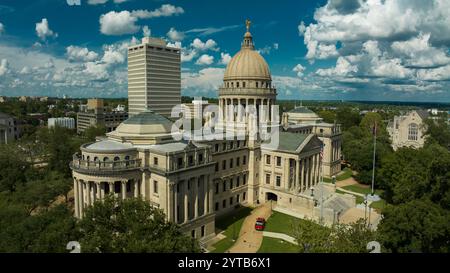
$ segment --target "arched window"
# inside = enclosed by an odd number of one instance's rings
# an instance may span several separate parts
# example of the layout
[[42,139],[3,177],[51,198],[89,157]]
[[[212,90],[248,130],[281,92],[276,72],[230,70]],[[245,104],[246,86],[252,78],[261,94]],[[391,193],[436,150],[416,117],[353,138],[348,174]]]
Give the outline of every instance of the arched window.
[[119,161],[121,159],[118,157],[116,157],[115,156],[114,161]]
[[90,161],[90,156],[87,156],[86,161],[90,162],[88,161]]
[[98,157],[94,157],[94,161],[96,162],[99,161]]
[[414,123],[410,123],[408,127],[408,140],[415,141],[419,140],[418,139],[418,125]]
[[108,157],[104,157],[103,160],[103,162],[105,162],[109,161],[109,158]]
[[237,82],[236,85],[237,88],[239,88],[239,82]]

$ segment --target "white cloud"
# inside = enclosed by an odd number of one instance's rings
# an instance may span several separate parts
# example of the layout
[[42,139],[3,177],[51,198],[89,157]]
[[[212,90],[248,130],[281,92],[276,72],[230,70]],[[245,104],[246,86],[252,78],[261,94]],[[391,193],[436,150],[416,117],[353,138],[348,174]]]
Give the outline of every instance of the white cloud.
[[[93,5],[105,4],[105,3],[109,1],[110,0],[88,0],[88,4]],[[128,1],[130,0],[113,0],[113,2],[118,4],[123,3]]]
[[111,11],[107,13],[102,15],[101,15],[99,20],[100,24],[100,30],[102,34],[109,35],[120,35],[136,33],[139,29],[139,26],[135,25],[138,19],[139,18],[133,17],[129,11],[123,11],[119,12]]
[[182,86],[184,90],[195,92],[216,92],[222,83],[225,69],[223,68],[216,68],[212,67],[203,69],[196,73],[182,73]]
[[202,42],[199,38],[195,38],[191,45],[194,49],[201,51],[208,51],[206,50],[218,51],[219,49],[218,47],[217,49],[217,44],[214,40],[210,39],[209,38],[206,42]]
[[100,25],[100,30],[102,34],[109,35],[117,35],[132,34],[137,32],[141,28],[136,24],[139,19],[147,19],[161,17],[165,17],[177,15],[184,13],[183,8],[174,6],[169,4],[165,4],[159,8],[152,11],[144,10],[134,10],[130,12],[125,10],[119,12],[113,11],[101,15],[99,19]]
[[58,35],[58,34],[53,32],[49,27],[48,20],[45,18],[44,17],[41,21],[41,22],[36,23],[36,28],[35,28],[37,36],[42,40],[44,41],[48,38],[46,37],[57,37]]
[[450,58],[447,53],[448,50],[443,48],[439,49],[432,46],[429,41],[430,39],[430,33],[426,34],[421,34],[406,41],[397,41],[391,44],[393,51],[406,58],[405,64],[409,66],[415,67],[419,67],[423,68],[440,66],[445,65],[450,63]]
[[9,64],[7,60],[8,59],[2,59],[0,63],[0,76],[2,76],[9,72]]
[[72,45],[66,48],[66,54],[69,60],[74,61],[82,61],[84,62],[89,61],[93,61],[98,58],[98,54],[97,53],[93,51],[89,51],[86,47],[84,48]]
[[185,34],[183,32],[177,31],[175,28],[171,27],[167,34],[168,38],[172,41],[178,42],[183,40],[185,36]]
[[169,16],[179,15],[184,13],[184,9],[180,7],[178,7],[168,4],[164,4],[159,8],[155,10],[151,11],[145,10],[138,10],[132,11],[132,15],[135,17],[142,19],[147,19],[161,17],[171,17]]
[[148,26],[144,26],[142,30],[143,32],[143,36],[146,37],[150,37],[151,35],[151,30]]
[[293,68],[293,72],[297,72],[296,73],[299,78],[302,77],[303,77],[304,73],[304,72],[306,69],[303,65],[299,64],[298,64]]
[[231,60],[232,58],[230,54],[228,53],[223,53],[222,51],[221,56],[221,61],[220,59],[219,64],[228,65],[228,64]]
[[275,43],[271,46],[266,46],[263,48],[255,50],[260,54],[265,55],[271,54],[272,50],[278,50],[279,48],[279,44],[277,43]]
[[210,55],[204,54],[201,56],[200,56],[196,62],[197,65],[211,65],[214,61],[214,57]]
[[241,27],[243,26],[239,25],[229,25],[231,26],[227,26],[216,28],[217,27],[198,28],[192,29],[185,32],[186,33],[195,33],[199,35],[200,36],[206,36],[217,33],[234,29]]

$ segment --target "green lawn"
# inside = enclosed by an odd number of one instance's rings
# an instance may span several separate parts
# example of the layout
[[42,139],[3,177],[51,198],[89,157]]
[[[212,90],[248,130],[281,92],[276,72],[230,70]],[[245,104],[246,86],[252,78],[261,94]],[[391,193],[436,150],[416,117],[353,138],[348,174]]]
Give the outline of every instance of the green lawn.
[[378,212],[382,212],[381,211],[386,205],[386,201],[382,199],[379,201],[377,201],[370,204],[370,207],[374,209]]
[[280,239],[272,238],[268,237],[264,237],[260,248],[257,253],[298,253],[299,251],[298,246],[285,241]]
[[[364,202],[364,198],[362,196],[354,195],[356,198],[356,204],[359,204]],[[342,194],[350,194],[345,192],[344,192],[338,189],[336,189],[336,192]]]
[[[357,185],[350,185],[342,187],[344,189],[355,192],[360,193],[366,195],[371,193],[371,188],[369,187],[363,187],[359,185],[355,184]],[[374,193],[380,196],[381,196],[383,192],[383,190],[377,189],[374,191],[376,192]]]
[[223,253],[227,251],[234,243],[235,239],[237,239],[243,223],[244,219],[250,214],[252,210],[251,208],[244,207],[235,211],[230,214],[225,215],[216,220],[216,228],[220,230],[218,232],[224,231],[225,238],[213,245],[214,248],[213,253]]
[[353,173],[351,169],[349,168],[344,168],[343,173],[340,175],[336,177],[337,182],[338,181],[341,181],[349,178],[352,177]]
[[268,219],[266,224],[265,231],[275,232],[279,233],[283,233],[288,235],[293,236],[294,230],[293,232],[293,227],[297,225],[300,221],[306,221],[292,216],[277,212],[273,212],[273,213],[269,219]]

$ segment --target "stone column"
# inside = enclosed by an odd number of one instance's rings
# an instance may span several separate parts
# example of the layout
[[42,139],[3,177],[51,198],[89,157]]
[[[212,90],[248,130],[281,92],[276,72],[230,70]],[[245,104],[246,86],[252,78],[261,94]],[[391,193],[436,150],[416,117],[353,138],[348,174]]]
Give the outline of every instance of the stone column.
[[100,196],[102,200],[103,200],[105,196],[105,192],[104,191],[106,183],[104,182],[100,182]]
[[186,223],[187,222],[189,218],[188,209],[188,187],[189,179],[188,179],[183,182],[184,184],[184,223]]
[[101,182],[99,182],[95,184],[96,186],[96,200],[101,200],[100,190]]
[[290,159],[286,158],[284,160],[284,169],[283,173],[284,187],[286,191],[289,191],[289,181],[290,177],[289,176],[290,171],[289,160]]
[[301,175],[301,183],[300,190],[301,188],[300,192],[304,192],[305,182],[304,171],[305,173],[305,163],[304,159],[302,159],[300,160],[301,164],[300,171],[301,172],[300,177]]
[[198,188],[199,181],[199,177],[197,177],[194,181],[195,186],[194,187],[195,196],[194,207],[194,218],[195,220],[198,216],[199,205],[198,207],[199,200],[199,186]]
[[139,184],[138,179],[133,179],[134,183],[133,182],[134,192],[134,198],[138,198],[138,188]]
[[78,187],[78,183],[76,179],[74,179],[74,201],[75,213],[75,217],[78,218],[80,217],[79,206],[79,202],[78,197],[79,199]]
[[79,196],[78,198],[79,202],[79,210],[80,218],[81,218],[83,214],[84,202],[84,194],[83,183],[82,181],[78,181]]
[[121,181],[121,191],[122,199],[125,200],[126,198],[126,181]]
[[177,181],[175,185],[174,183],[173,197],[174,209],[174,222],[178,224],[178,213],[179,215],[178,206],[178,185],[179,181]]
[[168,189],[166,196],[167,200],[167,217],[168,221],[172,221],[176,220],[174,218],[173,212],[174,214],[173,205],[173,199],[174,193],[173,195],[174,189],[174,184],[173,182],[169,182]]
[[114,197],[115,195],[115,189],[114,185],[115,187],[115,182],[109,182],[109,194],[113,195]]
[[204,205],[203,215],[206,215],[208,213],[208,209],[209,195],[209,182],[205,176],[203,176],[203,184],[204,202],[203,207]]
[[91,188],[90,184],[91,185],[90,181],[87,181],[86,187],[87,189],[87,203],[89,207],[92,203],[91,202]]

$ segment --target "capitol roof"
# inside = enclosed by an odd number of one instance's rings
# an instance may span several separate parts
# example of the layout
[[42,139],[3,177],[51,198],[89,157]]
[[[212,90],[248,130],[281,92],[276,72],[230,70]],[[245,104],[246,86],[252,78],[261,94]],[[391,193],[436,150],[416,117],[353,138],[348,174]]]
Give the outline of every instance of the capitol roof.
[[271,76],[268,64],[262,56],[255,50],[253,42],[251,33],[249,31],[250,23],[251,22],[247,21],[247,31],[244,36],[244,40],[242,44],[241,50],[235,55],[229,63],[226,69],[224,76],[224,81],[231,80],[271,80]]
[[122,123],[118,126],[116,131],[120,134],[135,135],[160,134],[170,134],[173,123],[167,118],[161,115],[150,110],[147,110],[136,115],[131,117]]

